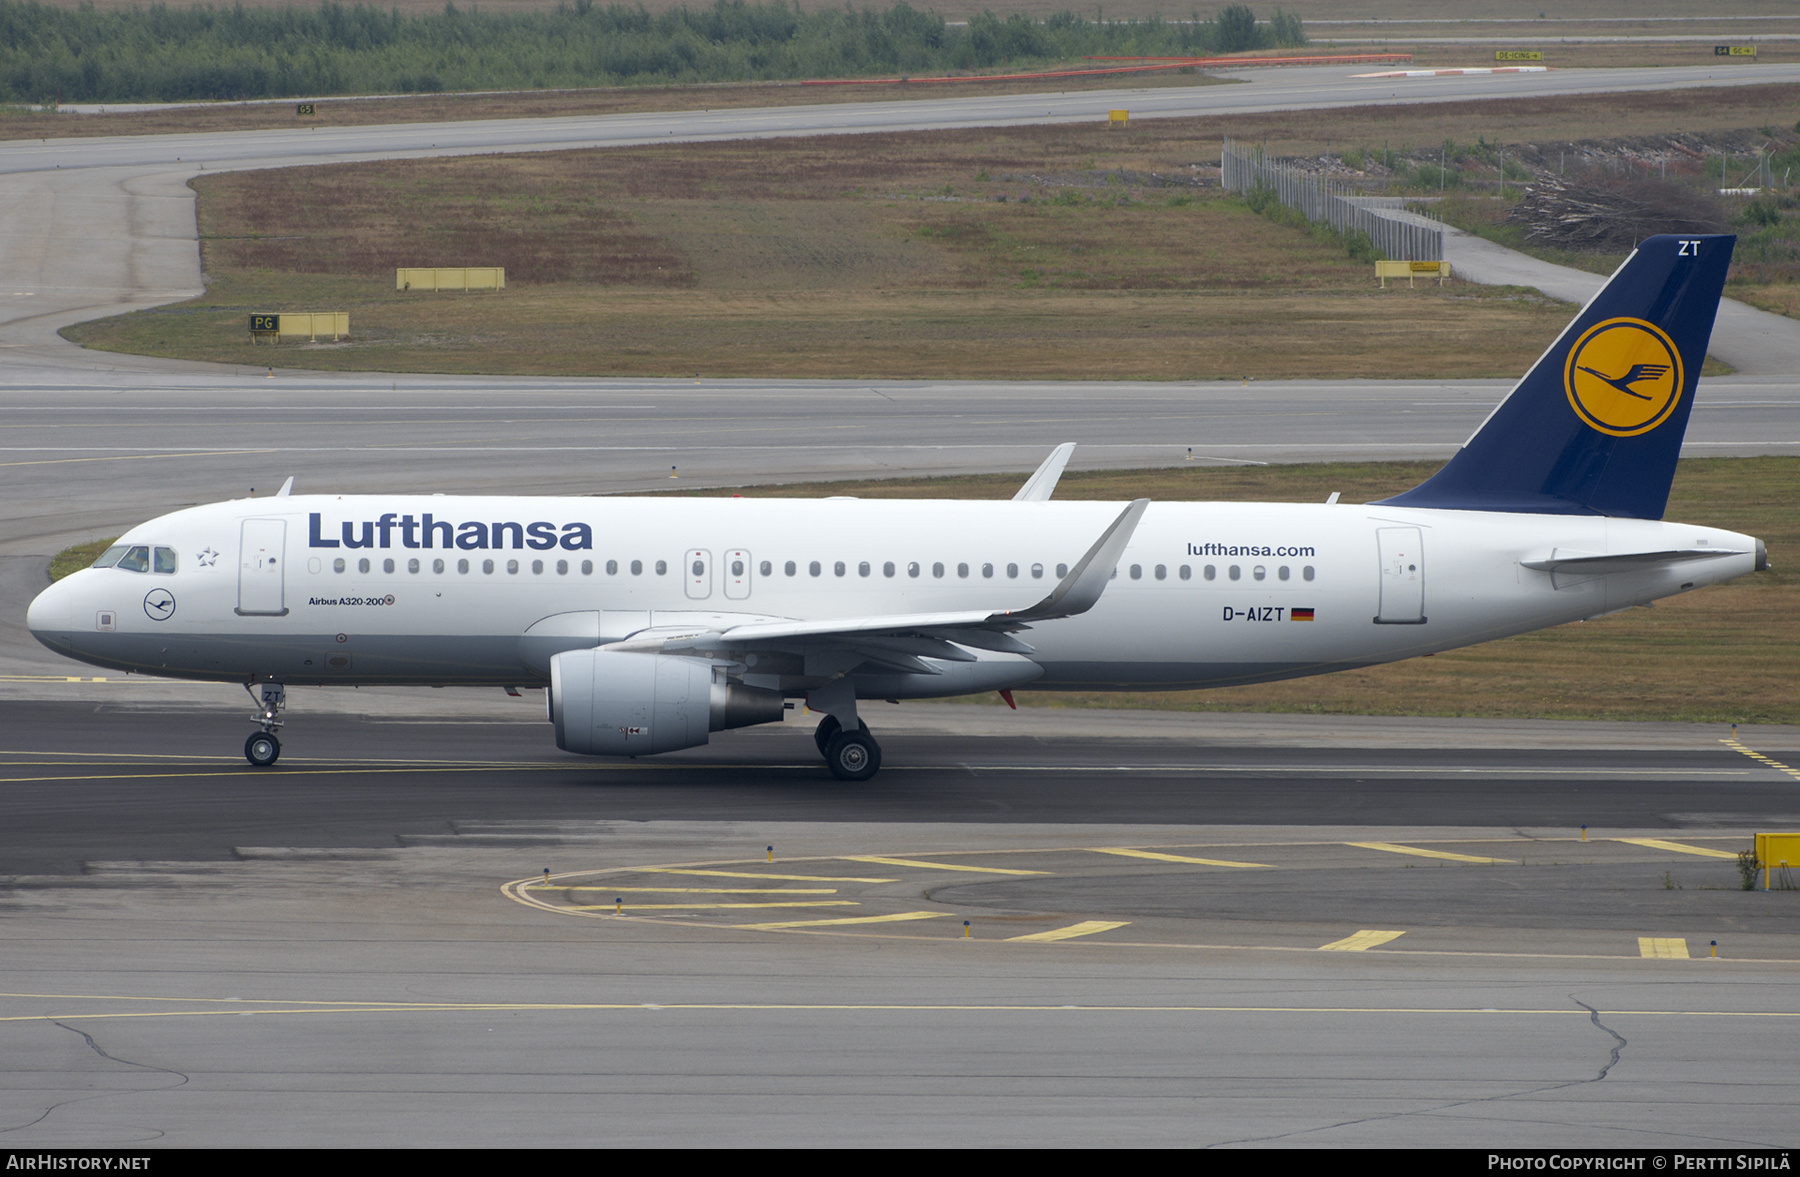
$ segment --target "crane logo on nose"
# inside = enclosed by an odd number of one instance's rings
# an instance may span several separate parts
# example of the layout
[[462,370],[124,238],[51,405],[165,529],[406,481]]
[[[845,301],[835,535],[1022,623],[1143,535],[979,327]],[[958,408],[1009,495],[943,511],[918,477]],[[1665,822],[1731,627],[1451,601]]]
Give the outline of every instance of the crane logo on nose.
[[176,602],[172,593],[165,589],[157,588],[148,593],[144,600],[144,609],[148,617],[155,621],[163,621],[172,617],[176,608]]

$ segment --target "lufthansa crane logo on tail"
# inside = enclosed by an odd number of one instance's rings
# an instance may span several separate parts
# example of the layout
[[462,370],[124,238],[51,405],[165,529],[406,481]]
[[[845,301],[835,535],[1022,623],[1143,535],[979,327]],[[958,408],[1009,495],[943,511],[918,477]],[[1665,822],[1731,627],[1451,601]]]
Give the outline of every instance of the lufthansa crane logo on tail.
[[1620,437],[1636,436],[1654,430],[1675,411],[1683,385],[1684,371],[1679,353],[1669,336],[1654,325],[1637,318],[1613,318],[1596,325],[1581,336],[1569,352],[1565,369],[1565,386],[1571,406],[1588,425],[1603,433]]

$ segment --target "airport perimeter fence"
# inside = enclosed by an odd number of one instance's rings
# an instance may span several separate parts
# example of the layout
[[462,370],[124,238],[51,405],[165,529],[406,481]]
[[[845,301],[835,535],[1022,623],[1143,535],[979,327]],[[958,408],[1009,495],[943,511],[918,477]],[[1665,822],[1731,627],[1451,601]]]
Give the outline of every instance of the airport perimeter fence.
[[1222,153],[1221,182],[1225,189],[1247,194],[1259,187],[1269,190],[1281,203],[1300,212],[1308,221],[1327,223],[1340,233],[1362,232],[1379,253],[1391,260],[1436,262],[1444,260],[1442,225],[1424,225],[1378,215],[1331,181],[1264,161],[1259,153],[1244,152],[1233,140],[1226,140]]

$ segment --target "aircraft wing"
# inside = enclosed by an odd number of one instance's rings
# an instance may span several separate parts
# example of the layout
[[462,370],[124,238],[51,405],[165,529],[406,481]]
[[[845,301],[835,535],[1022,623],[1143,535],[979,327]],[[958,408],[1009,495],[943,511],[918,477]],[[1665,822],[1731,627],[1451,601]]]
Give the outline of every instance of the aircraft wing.
[[960,661],[976,660],[962,646],[1007,653],[1032,654],[1032,647],[1009,635],[1039,622],[1082,614],[1097,603],[1150,500],[1134,500],[1092,544],[1082,558],[1041,601],[1022,607],[822,619],[761,619],[722,626],[661,627],[645,630],[602,648],[615,651],[659,653],[846,650],[890,667],[914,673],[939,673],[920,658]]

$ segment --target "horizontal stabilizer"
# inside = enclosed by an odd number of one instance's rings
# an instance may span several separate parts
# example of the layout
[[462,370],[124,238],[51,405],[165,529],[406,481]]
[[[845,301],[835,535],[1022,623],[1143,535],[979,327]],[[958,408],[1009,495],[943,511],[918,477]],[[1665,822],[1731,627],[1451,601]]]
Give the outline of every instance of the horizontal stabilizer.
[[1595,554],[1554,548],[1549,554],[1529,557],[1520,561],[1521,566],[1538,571],[1601,575],[1632,572],[1689,562],[1750,554],[1744,551],[1708,547],[1627,553]]

